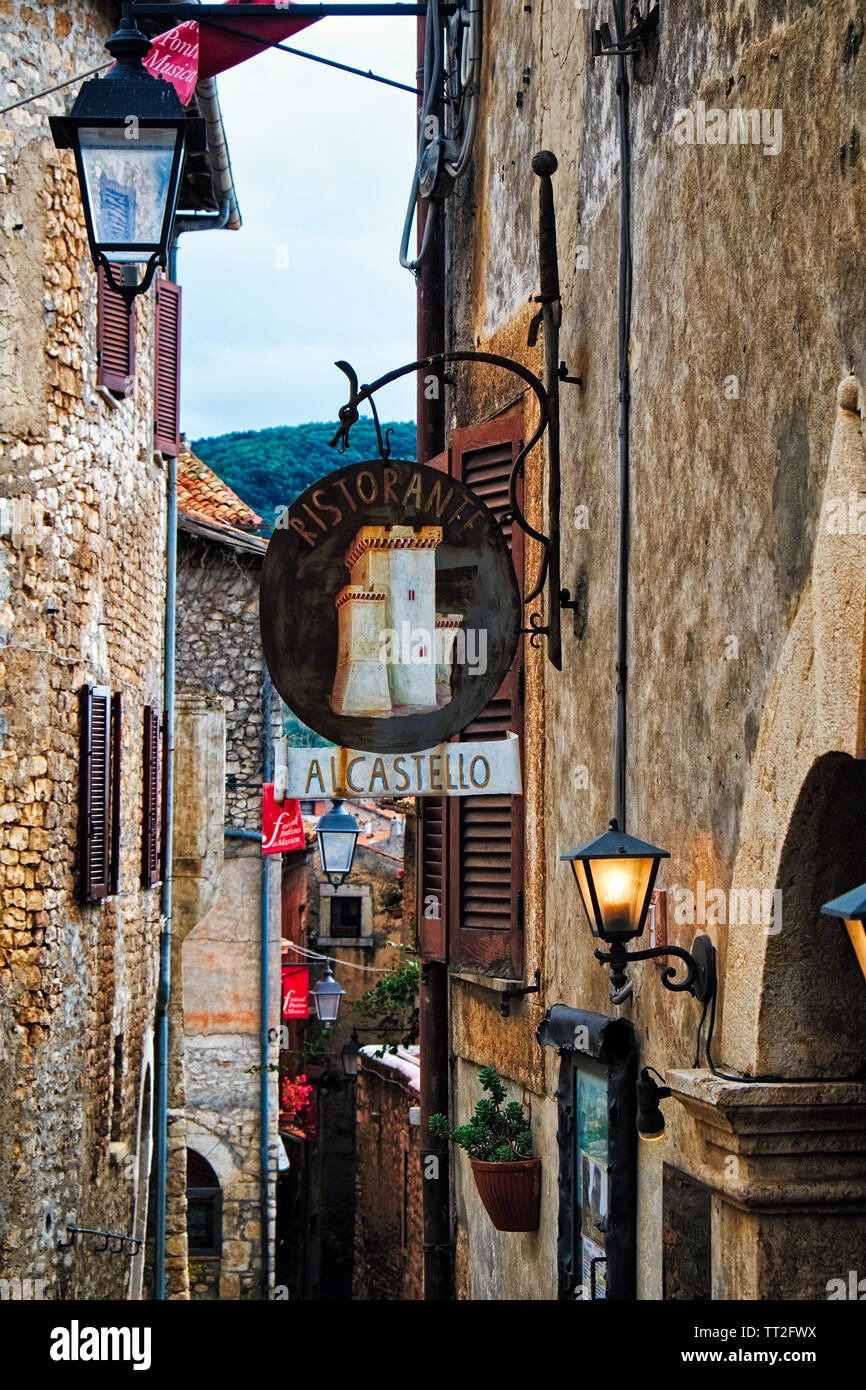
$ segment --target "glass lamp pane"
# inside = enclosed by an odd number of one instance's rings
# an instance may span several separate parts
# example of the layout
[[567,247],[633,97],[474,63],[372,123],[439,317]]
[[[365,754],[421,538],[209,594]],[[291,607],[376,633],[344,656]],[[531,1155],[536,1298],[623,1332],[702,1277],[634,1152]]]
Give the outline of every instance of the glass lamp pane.
[[319,833],[319,845],[322,868],[326,874],[341,873],[348,874],[352,862],[356,833],[352,831],[347,832],[326,830]]
[[[593,934],[607,938],[636,935],[638,929],[654,862],[651,857],[641,858],[616,858],[571,861]],[[597,922],[588,883],[587,870],[591,873],[601,916],[601,923]]]
[[862,973],[866,978],[866,926],[862,920],[856,919],[845,919],[845,926],[857,957]]
[[586,865],[584,861],[576,859],[571,861],[572,866],[586,913],[593,935],[598,936],[599,932],[586,873]]
[[322,1022],[335,1022],[339,1014],[343,991],[338,989],[331,992],[313,991],[314,1003],[318,1020]]
[[592,868],[595,887],[606,935],[613,936],[635,933],[638,929],[653,865],[653,858],[634,859],[601,859],[593,861]]
[[[174,129],[139,129],[137,139],[126,139],[126,127],[84,127],[79,131],[82,161],[96,244],[111,247],[112,259],[122,262],[145,261],[160,242],[167,208],[174,192],[171,179],[176,143],[184,137]],[[117,242],[147,249],[114,250]]]

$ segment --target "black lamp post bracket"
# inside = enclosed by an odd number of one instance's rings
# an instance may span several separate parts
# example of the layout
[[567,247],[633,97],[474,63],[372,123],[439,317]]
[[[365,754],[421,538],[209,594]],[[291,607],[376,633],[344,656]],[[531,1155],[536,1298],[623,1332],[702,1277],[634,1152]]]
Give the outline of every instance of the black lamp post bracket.
[[618,994],[627,984],[626,968],[629,962],[675,956],[688,966],[684,978],[676,980],[676,966],[666,966],[661,972],[661,982],[670,992],[687,992],[703,1004],[714,998],[717,985],[715,949],[708,935],[703,934],[695,938],[691,951],[674,945],[664,945],[631,952],[621,943],[612,943],[609,951],[595,950],[595,956],[600,962],[611,965],[611,996]]

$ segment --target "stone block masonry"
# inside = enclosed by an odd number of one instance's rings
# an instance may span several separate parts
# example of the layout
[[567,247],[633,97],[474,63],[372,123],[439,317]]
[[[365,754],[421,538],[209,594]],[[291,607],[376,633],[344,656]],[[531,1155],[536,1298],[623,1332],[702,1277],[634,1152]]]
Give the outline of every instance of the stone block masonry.
[[[130,1259],[96,1254],[89,1236],[68,1251],[57,1250],[67,1224],[130,1232],[141,1213],[148,1166],[138,1160],[150,1141],[153,1021],[160,889],[141,890],[143,705],[161,706],[166,473],[153,449],[153,296],[136,304],[136,382],[132,396],[117,402],[96,385],[96,278],[90,264],[71,156],[58,154],[49,137],[46,115],[63,109],[64,93],[9,113],[0,130],[0,493],[9,515],[28,518],[27,526],[0,527],[0,1255],[0,1276],[44,1279],[46,1299],[135,1297]],[[122,695],[120,890],[100,904],[78,902],[79,709],[82,686],[99,683]],[[115,17],[111,7],[93,2],[35,8],[8,0],[0,5],[0,96],[7,103],[98,64]]]

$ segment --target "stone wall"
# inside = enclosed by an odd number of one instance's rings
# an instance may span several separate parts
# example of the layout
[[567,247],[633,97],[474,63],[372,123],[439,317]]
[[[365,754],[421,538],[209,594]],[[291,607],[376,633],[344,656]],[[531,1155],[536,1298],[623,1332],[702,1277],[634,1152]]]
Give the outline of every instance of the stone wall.
[[[118,403],[96,386],[96,278],[89,261],[72,158],[54,151],[45,115],[63,110],[65,92],[9,113],[0,131],[0,284],[0,497],[6,502],[0,534],[0,1023],[0,1276],[44,1277],[46,1298],[127,1296],[131,1285],[129,1259],[93,1253],[91,1237],[65,1253],[56,1247],[68,1224],[128,1232],[143,1219],[147,1164],[138,1162],[138,1141],[149,1151],[149,1114],[141,1134],[140,1103],[150,1084],[160,889],[141,890],[143,704],[161,705],[165,539],[165,468],[152,449],[153,295],[136,305],[137,376],[133,396]],[[120,889],[100,905],[78,904],[79,692],[88,683],[104,683],[123,698]],[[94,3],[41,7],[5,0],[0,5],[0,70],[4,100],[10,101],[102,62],[102,40],[112,30],[113,7]]]
[[[866,487],[862,386],[866,373],[864,183],[861,134],[866,78],[862,5],[853,0],[710,3],[663,4],[656,51],[630,69],[634,287],[631,347],[632,439],[628,829],[672,852],[663,869],[670,940],[687,948],[697,931],[708,929],[718,947],[723,989],[715,1059],[737,1067],[809,1076],[834,1070],[850,1024],[838,1025],[833,979],[858,1037],[866,1016],[866,989],[819,912],[822,885],[854,886],[863,876],[852,834],[841,841],[816,822],[792,866],[782,849],[813,762],[829,753],[863,758],[863,535],[829,536],[832,505]],[[558,1002],[631,1018],[644,1041],[643,1063],[681,1069],[694,1056],[699,1010],[691,1000],[666,993],[652,964],[633,967],[634,998],[614,1010],[562,852],[603,831],[612,810],[617,517],[617,281],[619,194],[613,59],[589,59],[599,6],[510,7],[494,0],[485,11],[482,107],[472,169],[449,202],[449,345],[510,354],[541,373],[544,352],[526,347],[538,280],[535,229],[538,184],[529,165],[537,149],[553,150],[563,312],[560,354],[584,387],[562,386],[562,579],[587,599],[582,628],[564,613],[562,673],[526,649],[526,978],[541,967],[543,991],[498,1020],[496,997],[461,980],[452,986],[452,1046],[459,1059],[457,1113],[478,1065],[492,1063],[533,1097],[533,1124],[545,1167],[539,1236],[494,1238],[470,1182],[459,1182],[458,1286],[507,1299],[556,1296],[557,1161],[556,1060],[533,1036],[543,1010]],[[808,1288],[822,1287],[848,1255],[827,1258],[818,1214],[802,1209],[800,1253],[786,1278],[749,1247],[756,1224],[735,1219],[728,1201],[762,1202],[758,1183],[738,1197],[731,1185],[713,1207],[714,1293],[747,1288],[749,1297],[812,1297],[796,1269],[821,1254]],[[640,1153],[638,1268],[639,1297],[662,1297],[662,1162],[702,1176],[714,1162],[691,1115],[673,1101],[666,1106],[668,1136]],[[792,936],[675,914],[675,888],[731,889],[782,890]],[[515,391],[504,375],[473,368],[448,402],[453,424],[479,423],[511,405]],[[681,115],[754,109],[772,138],[745,145],[676,138],[689,130]],[[526,463],[527,514],[541,526],[545,466],[540,450]],[[863,1226],[851,1216],[852,1261]]]
[[[226,717],[226,789],[227,825],[258,831],[261,826],[263,683],[265,670],[259,632],[258,593],[261,556],[236,551],[228,545],[213,545],[182,531],[179,536],[177,673],[179,689],[202,690],[220,699]],[[279,734],[278,700],[274,697],[273,736]]]
[[[204,1157],[217,1174],[222,1192],[223,1238],[219,1277],[219,1297],[226,1299],[262,1298],[262,1220],[260,1142],[260,1093],[261,1065],[259,1024],[262,854],[257,843],[227,837],[220,890],[208,913],[192,928],[183,946],[184,1053],[186,1084],[186,1144]],[[279,999],[280,869],[277,855],[264,860],[270,883],[269,941],[269,1015],[274,1025],[269,1053],[268,1102],[269,1117],[268,1232],[272,1252],[278,1144],[277,1080]]]
[[381,1060],[364,1056],[361,1060],[357,1085],[357,1145],[354,1298],[360,1300],[419,1300],[423,1298],[423,1246],[420,1127],[409,1122],[409,1109],[419,1105],[419,1094],[386,1056]]
[[[196,913],[183,947],[183,1000],[187,1146],[200,1152],[217,1172],[222,1190],[223,1247],[218,1276],[212,1270],[192,1297],[209,1297],[217,1280],[221,1299],[258,1299],[262,1297],[262,1234],[260,1171],[260,1032],[259,1023],[262,854],[258,843],[226,834],[217,887],[203,912]],[[213,761],[224,775],[224,827],[256,835],[261,830],[263,694],[264,666],[258,626],[258,587],[261,557],[207,542],[182,531],[179,536],[177,666],[178,685],[188,699],[203,699],[218,707],[225,726],[225,755]],[[269,963],[271,992],[269,1013],[275,1028],[269,1063],[276,1066],[278,1056],[280,879],[278,856],[265,860],[270,879]],[[277,1153],[277,1071],[269,1077],[269,1244],[272,1253]],[[272,697],[272,736],[279,732],[279,701]]]

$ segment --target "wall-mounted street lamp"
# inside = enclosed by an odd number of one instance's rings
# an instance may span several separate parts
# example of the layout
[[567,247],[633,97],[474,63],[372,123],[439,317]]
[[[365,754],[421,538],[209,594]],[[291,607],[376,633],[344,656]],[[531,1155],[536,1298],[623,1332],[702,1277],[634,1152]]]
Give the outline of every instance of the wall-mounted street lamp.
[[669,966],[662,971],[662,985],[674,992],[687,991],[703,1003],[712,998],[716,988],[715,953],[709,937],[704,935],[697,937],[690,952],[681,947],[666,945],[629,952],[624,944],[643,932],[660,861],[670,856],[668,852],[620,831],[614,818],[606,833],[560,857],[571,864],[592,934],[610,945],[610,951],[595,950],[596,959],[611,966],[611,999],[621,1003],[620,993],[627,987],[627,962],[673,955],[681,959],[689,966],[685,980],[675,982],[675,967]]
[[316,830],[322,871],[335,889],[342,884],[351,871],[357,839],[360,832],[357,820],[344,808],[342,799],[335,801],[331,810],[325,813],[318,822]]
[[351,1036],[344,1044],[341,1050],[341,1059],[344,1072],[348,1078],[354,1078],[358,1076],[361,1050],[357,1029],[353,1027]]
[[866,884],[862,884],[848,892],[824,904],[821,909],[824,914],[844,920],[846,929],[853,945],[862,973],[866,978]]
[[[105,76],[84,82],[68,115],[49,118],[55,146],[74,151],[90,249],[94,264],[103,267],[113,288],[129,301],[148,289],[158,265],[166,266],[187,149],[191,144],[204,145],[204,121],[188,118],[172,83],[150,75],[142,64],[151,47],[150,40],[138,29],[134,19],[125,14],[116,33],[105,44],[116,63]],[[116,283],[110,262],[123,264],[123,282]],[[144,277],[138,282],[135,266],[145,265]]]
[[333,1024],[338,1020],[342,999],[345,993],[334,977],[332,970],[332,961],[328,959],[325,963],[325,974],[310,992],[314,1005],[317,1020],[322,1023]]

